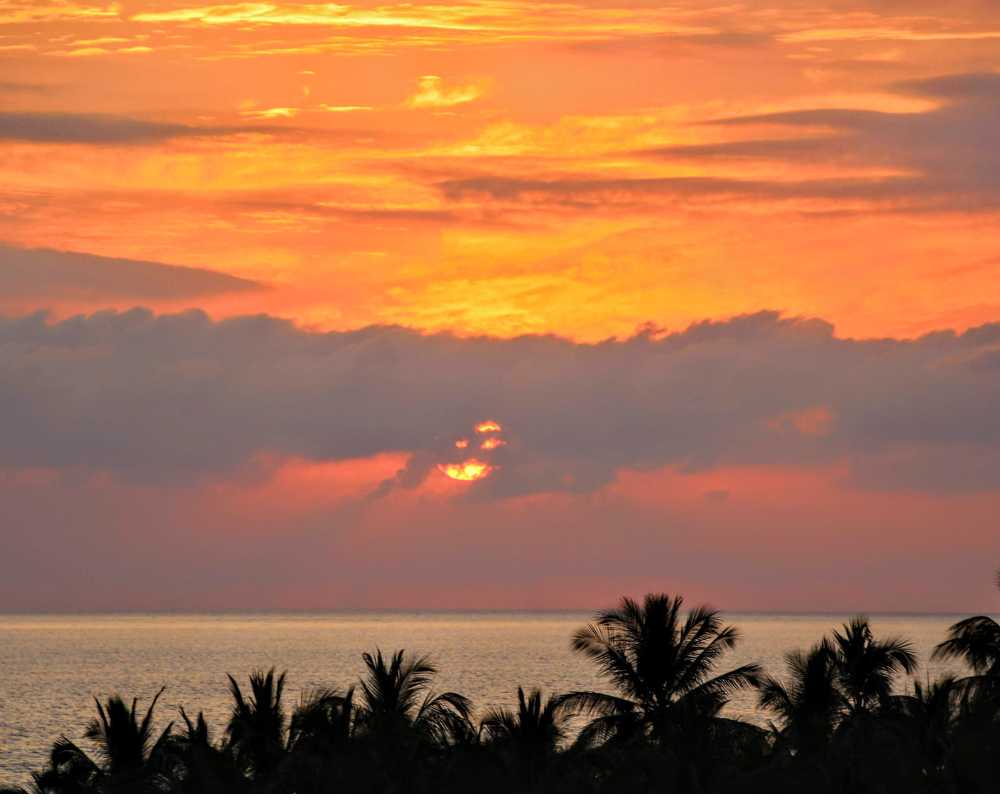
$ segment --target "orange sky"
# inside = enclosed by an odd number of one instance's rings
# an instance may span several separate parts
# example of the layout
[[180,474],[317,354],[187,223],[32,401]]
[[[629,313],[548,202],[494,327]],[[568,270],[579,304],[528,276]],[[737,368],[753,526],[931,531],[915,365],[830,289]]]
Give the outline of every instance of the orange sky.
[[[453,3],[4,0],[0,5],[0,530],[15,555],[0,567],[0,608],[68,608],[85,596],[92,607],[597,606],[626,591],[675,590],[735,608],[974,609],[990,602],[997,540],[991,522],[1000,493],[1000,327],[1000,240],[1000,5],[994,0],[771,0],[766,3],[480,0]],[[491,418],[503,424],[492,446],[473,425]]]
[[[675,329],[696,320],[768,308],[829,319],[848,336],[911,336],[934,328],[978,325],[1000,313],[1000,244],[996,191],[941,183],[966,165],[930,161],[920,130],[934,131],[935,113],[958,103],[954,94],[913,89],[915,80],[992,70],[1000,42],[1000,10],[991,2],[930,3],[776,0],[772,3],[483,2],[447,4],[216,3],[164,0],[113,3],[16,0],[0,8],[0,136],[0,242],[218,270],[265,284],[268,291],[206,297],[109,296],[8,297],[8,312],[45,306],[63,313],[136,303],[164,310],[198,305],[219,314],[265,311],[330,330],[380,322],[504,335],[550,331],[582,340],[629,334],[644,322]],[[704,124],[718,119],[831,108],[913,115],[883,131],[824,124]],[[736,153],[710,149],[715,143],[761,141],[766,145]]]

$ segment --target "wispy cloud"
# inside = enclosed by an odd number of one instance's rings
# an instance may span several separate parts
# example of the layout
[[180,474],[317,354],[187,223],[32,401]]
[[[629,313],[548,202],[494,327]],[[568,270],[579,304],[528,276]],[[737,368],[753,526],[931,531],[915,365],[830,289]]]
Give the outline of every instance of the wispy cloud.
[[5,302],[30,299],[43,306],[54,301],[87,299],[103,303],[190,299],[222,294],[261,291],[267,288],[258,283],[215,271],[144,261],[104,257],[90,254],[14,247],[0,243],[0,294]]
[[406,102],[407,107],[418,109],[433,109],[448,108],[473,102],[483,96],[486,91],[486,84],[482,82],[461,84],[448,87],[440,76],[432,75],[426,75],[419,78],[417,90]]
[[262,128],[235,126],[197,126],[108,114],[60,112],[28,112],[0,111],[0,140],[47,143],[68,143],[120,145],[153,143],[180,138],[226,136],[244,133],[262,132]]

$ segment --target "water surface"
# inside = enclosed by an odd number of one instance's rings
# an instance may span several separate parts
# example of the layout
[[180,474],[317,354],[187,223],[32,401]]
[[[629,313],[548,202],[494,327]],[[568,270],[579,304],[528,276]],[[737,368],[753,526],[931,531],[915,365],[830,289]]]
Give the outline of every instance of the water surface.
[[[158,720],[175,719],[177,706],[203,711],[220,735],[230,706],[225,673],[243,677],[251,670],[275,666],[288,671],[287,698],[293,702],[302,692],[318,686],[345,687],[356,681],[361,671],[361,652],[379,647],[385,651],[403,647],[431,657],[440,670],[436,687],[468,695],[480,713],[485,706],[510,703],[517,684],[558,692],[604,686],[588,660],[570,651],[570,634],[589,618],[586,612],[513,613],[509,612],[345,612],[324,614],[114,615],[0,615],[0,783],[23,782],[31,769],[39,769],[53,740],[64,734],[81,744],[83,728],[94,713],[93,694],[103,697],[112,692],[148,699],[165,684]],[[808,646],[844,620],[843,616],[730,614],[725,617],[740,629],[744,637],[726,667],[755,660],[774,673],[783,674],[782,655],[790,649]],[[901,635],[911,639],[921,658],[920,674],[934,676],[954,667],[927,659],[956,616],[875,616],[872,623],[878,636]],[[764,722],[749,692],[736,698],[726,713],[756,722]]]

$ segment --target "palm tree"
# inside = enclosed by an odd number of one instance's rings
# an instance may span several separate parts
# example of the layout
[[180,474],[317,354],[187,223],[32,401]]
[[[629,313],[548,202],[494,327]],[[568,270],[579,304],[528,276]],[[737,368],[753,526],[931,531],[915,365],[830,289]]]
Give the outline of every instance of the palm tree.
[[169,743],[170,767],[167,773],[167,789],[172,792],[206,794],[230,793],[246,791],[246,778],[235,761],[233,749],[217,747],[212,743],[208,725],[203,714],[199,712],[195,721],[191,720],[184,708],[180,706],[179,711],[185,728],[172,736]]
[[900,724],[915,749],[924,775],[935,778],[945,759],[967,698],[962,682],[949,674],[931,682],[915,681],[913,695],[894,695],[887,704],[888,719]]
[[901,638],[875,639],[867,617],[856,616],[843,626],[842,631],[834,631],[831,647],[840,690],[848,716],[853,716],[875,710],[890,697],[894,680],[900,673],[913,674],[918,663],[912,644]]
[[289,730],[289,750],[314,749],[326,750],[345,746],[352,739],[357,719],[357,711],[353,699],[355,688],[351,687],[344,695],[328,690],[321,689],[306,695],[293,713]]
[[285,716],[282,704],[282,698],[286,675],[282,674],[276,678],[272,667],[266,674],[258,671],[250,674],[250,696],[245,698],[238,683],[232,675],[227,674],[233,701],[233,707],[227,729],[227,747],[233,754],[248,776],[259,780],[264,778],[275,769],[285,753]]
[[[934,658],[957,657],[963,659],[975,675],[991,679],[1000,679],[1000,623],[988,616],[978,615],[960,621],[949,628],[950,638],[936,647],[934,654]],[[1000,573],[997,573],[997,584],[1000,588]]]
[[491,708],[481,722],[481,731],[495,748],[495,752],[499,759],[498,765],[504,775],[513,782],[510,788],[520,791],[538,790],[534,782],[553,756],[566,735],[565,724],[571,716],[562,697],[550,697],[545,701],[540,690],[536,689],[527,696],[520,685],[517,690],[517,709]]
[[738,634],[734,627],[724,626],[718,611],[705,607],[694,608],[682,619],[683,598],[650,593],[641,604],[624,597],[618,607],[596,615],[593,623],[575,632],[571,647],[593,659],[621,695],[589,691],[570,693],[564,701],[568,709],[597,715],[581,732],[580,743],[623,740],[643,733],[656,741],[677,740],[692,720],[715,718],[736,690],[760,685],[761,669],[757,664],[747,664],[712,677],[711,673],[722,656],[737,646]]
[[74,743],[64,737],[58,739],[52,749],[48,769],[33,776],[37,788],[42,791],[125,791],[142,792],[156,788],[162,778],[160,771],[172,723],[168,724],[154,742],[152,726],[155,706],[165,687],[156,693],[141,721],[137,717],[135,697],[129,707],[119,695],[111,696],[104,705],[95,697],[98,715],[86,728],[84,736],[96,746],[99,756],[96,762]]
[[480,724],[492,741],[510,744],[518,751],[526,754],[547,755],[555,751],[566,735],[564,725],[570,715],[563,697],[550,697],[544,701],[540,690],[535,688],[527,698],[523,689],[520,685],[517,690],[518,707],[516,711],[499,708],[490,709]]
[[270,788],[282,792],[305,793],[341,793],[347,791],[375,791],[384,788],[376,779],[372,783],[372,770],[362,767],[368,754],[356,746],[355,737],[359,712],[354,703],[354,687],[342,695],[329,689],[317,689],[305,695],[292,714],[288,736],[287,754]]
[[414,737],[422,741],[444,746],[468,737],[472,727],[470,720],[471,702],[462,695],[452,692],[433,694],[428,688],[438,669],[424,657],[406,657],[404,650],[395,651],[388,663],[380,650],[373,654],[365,652],[362,656],[368,672],[361,680],[361,701],[358,720],[364,731],[384,743]]
[[760,686],[758,705],[763,709],[775,712],[782,724],[782,735],[785,744],[795,751],[813,753],[820,751],[829,742],[836,718],[845,701],[837,687],[837,672],[834,654],[830,645],[825,639],[807,652],[797,651],[785,655],[785,662],[790,676],[787,683],[770,676],[764,678]]

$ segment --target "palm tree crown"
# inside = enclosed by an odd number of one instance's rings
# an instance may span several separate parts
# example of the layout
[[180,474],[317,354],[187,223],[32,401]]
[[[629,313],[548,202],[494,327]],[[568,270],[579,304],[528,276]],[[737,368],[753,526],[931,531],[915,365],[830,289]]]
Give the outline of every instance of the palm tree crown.
[[231,675],[227,675],[233,702],[231,717],[227,727],[228,745],[251,776],[260,777],[271,771],[280,760],[285,748],[285,716],[282,703],[286,674],[282,674],[276,678],[272,667],[267,673],[255,672],[250,674],[250,695],[245,697],[236,679]]
[[758,705],[763,709],[775,712],[783,726],[782,730],[786,743],[800,751],[813,752],[825,745],[832,732],[837,715],[844,701],[837,687],[837,674],[834,653],[829,643],[825,639],[807,652],[795,651],[784,656],[790,679],[783,682],[771,676],[765,677],[761,682]]
[[[955,657],[963,659],[972,671],[978,676],[1000,679],[1000,623],[988,616],[978,615],[962,620],[949,628],[950,638],[936,647],[934,658]],[[1000,572],[996,579],[1000,588]]]
[[83,735],[97,747],[100,759],[96,762],[75,744],[67,739],[60,737],[51,750],[49,768],[34,776],[36,785],[40,790],[93,791],[119,790],[140,791],[152,789],[156,779],[156,766],[168,740],[173,723],[168,724],[154,742],[152,726],[155,706],[165,687],[157,692],[141,720],[137,716],[137,697],[128,706],[119,695],[112,696],[103,704],[95,698],[98,716],[89,723]]
[[913,674],[917,665],[916,655],[911,642],[899,638],[875,639],[868,620],[865,616],[856,616],[843,626],[843,630],[834,632],[831,647],[840,690],[849,713],[853,714],[873,710],[890,698],[894,679],[901,673]]
[[526,697],[523,687],[517,689],[518,706],[516,710],[492,708],[483,719],[481,725],[491,740],[511,744],[521,752],[542,755],[554,752],[565,736],[564,725],[570,715],[563,697],[550,697],[544,701],[540,690],[535,689]]
[[618,696],[595,692],[576,692],[565,697],[569,708],[597,714],[596,718],[583,730],[583,740],[625,738],[644,731],[655,739],[663,740],[676,731],[676,722],[681,716],[715,717],[735,690],[759,685],[762,670],[757,664],[747,664],[714,676],[712,672],[722,656],[734,648],[738,640],[737,629],[723,625],[719,612],[706,607],[694,608],[682,619],[683,598],[651,593],[640,603],[624,597],[619,606],[597,615],[593,623],[577,631],[572,642],[573,649],[588,656],[598,664],[601,672],[622,695]]
[[359,711],[359,722],[368,733],[383,739],[397,739],[411,732],[421,739],[445,745],[457,738],[465,738],[472,726],[469,721],[471,702],[462,695],[451,691],[435,695],[428,689],[438,669],[425,657],[407,657],[404,650],[396,651],[388,662],[378,649],[375,654],[364,653],[362,657],[368,671],[360,682],[361,700]]

